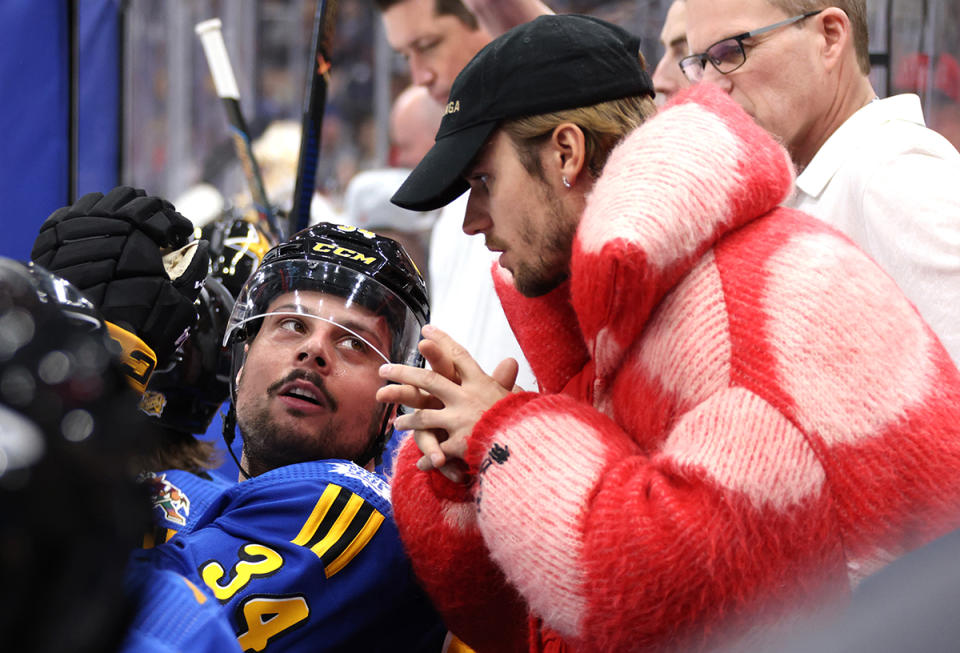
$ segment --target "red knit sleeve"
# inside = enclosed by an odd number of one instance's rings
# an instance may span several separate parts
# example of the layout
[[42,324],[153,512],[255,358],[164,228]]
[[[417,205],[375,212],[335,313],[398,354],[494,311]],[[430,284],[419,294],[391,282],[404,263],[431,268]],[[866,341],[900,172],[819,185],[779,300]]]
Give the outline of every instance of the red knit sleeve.
[[[834,589],[846,590],[846,575],[824,484],[823,470],[801,433],[769,404],[747,390],[732,387],[705,400],[672,428],[670,445],[651,457],[642,454],[617,424],[584,403],[563,395],[507,397],[488,411],[475,428],[467,458],[477,474],[478,523],[491,556],[528,603],[532,613],[574,645],[604,650],[655,647],[677,640],[697,650],[697,639],[714,627],[731,624],[731,615],[760,606],[775,612],[795,597],[795,586],[785,587],[781,577],[791,576],[801,583],[807,568],[819,601],[825,578],[836,579]],[[731,460],[725,476],[704,473],[718,460]],[[709,443],[725,446],[732,450],[718,453]]]
[[477,527],[475,506],[468,487],[453,484],[438,472],[422,472],[414,465],[421,455],[411,437],[400,449],[392,485],[392,499],[399,532],[417,577],[430,596],[449,629],[478,653],[527,650],[527,614],[520,596],[506,584],[502,572],[493,564]]

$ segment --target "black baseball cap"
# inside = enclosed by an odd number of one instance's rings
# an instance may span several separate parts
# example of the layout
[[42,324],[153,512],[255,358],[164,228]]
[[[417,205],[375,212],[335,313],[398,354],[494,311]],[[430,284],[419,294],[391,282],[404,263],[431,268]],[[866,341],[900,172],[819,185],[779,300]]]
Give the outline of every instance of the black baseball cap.
[[543,16],[511,29],[484,47],[459,74],[453,84],[434,145],[391,198],[392,203],[408,209],[421,211],[432,210],[448,204],[469,188],[462,175],[501,121],[586,106],[630,96],[655,96],[652,81],[639,59],[640,39],[622,28],[594,17],[572,14]]

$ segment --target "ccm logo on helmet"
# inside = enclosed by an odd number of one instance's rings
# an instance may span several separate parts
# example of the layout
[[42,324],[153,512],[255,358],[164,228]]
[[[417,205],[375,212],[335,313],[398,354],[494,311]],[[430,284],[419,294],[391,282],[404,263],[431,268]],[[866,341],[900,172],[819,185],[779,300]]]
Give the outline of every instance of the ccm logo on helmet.
[[366,265],[370,265],[376,262],[376,257],[370,256],[366,256],[353,250],[343,247],[327,243],[320,242],[313,246],[313,251],[324,253],[329,253],[344,258],[361,262]]

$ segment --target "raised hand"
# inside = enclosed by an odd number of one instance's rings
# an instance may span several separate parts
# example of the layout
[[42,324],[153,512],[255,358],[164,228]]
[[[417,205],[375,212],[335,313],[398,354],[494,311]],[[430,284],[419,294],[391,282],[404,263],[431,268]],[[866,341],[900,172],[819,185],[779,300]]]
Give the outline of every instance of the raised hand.
[[437,469],[453,482],[463,482],[466,477],[462,461],[466,452],[468,438],[475,424],[487,409],[510,392],[514,385],[518,367],[514,359],[506,359],[500,363],[492,376],[487,375],[465,349],[440,329],[429,325],[424,327],[420,350],[433,369],[429,370],[393,364],[381,366],[380,376],[400,385],[387,385],[378,391],[377,398],[381,401],[404,404],[417,409],[411,414],[399,416],[395,422],[397,429],[412,429],[417,446],[424,455],[416,465],[423,470]]

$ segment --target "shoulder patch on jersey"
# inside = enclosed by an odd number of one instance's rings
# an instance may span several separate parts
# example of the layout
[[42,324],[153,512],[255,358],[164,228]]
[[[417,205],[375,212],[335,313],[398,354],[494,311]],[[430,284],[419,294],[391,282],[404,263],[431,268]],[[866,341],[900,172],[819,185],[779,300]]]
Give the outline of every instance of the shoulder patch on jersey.
[[331,471],[339,475],[355,479],[363,483],[366,487],[380,496],[386,501],[390,502],[390,492],[389,485],[380,477],[352,463],[338,462],[329,464]]
[[157,474],[153,472],[145,472],[138,477],[138,481],[148,488],[153,506],[159,511],[162,517],[168,521],[182,526],[186,525],[186,521],[190,511],[190,501],[186,494],[167,480],[165,474]]

